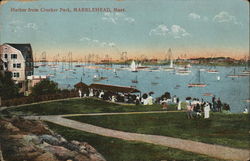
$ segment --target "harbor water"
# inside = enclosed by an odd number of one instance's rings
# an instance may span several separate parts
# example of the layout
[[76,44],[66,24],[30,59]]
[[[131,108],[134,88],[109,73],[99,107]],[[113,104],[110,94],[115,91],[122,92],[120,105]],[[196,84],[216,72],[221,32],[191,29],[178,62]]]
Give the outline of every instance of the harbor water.
[[[246,106],[249,108],[249,102],[250,76],[236,77],[234,78],[226,76],[235,71],[239,73],[244,70],[244,67],[234,67],[217,66],[216,69],[219,73],[209,73],[205,70],[211,69],[211,66],[194,66],[189,69],[191,72],[186,75],[179,75],[174,71],[166,71],[162,69],[165,67],[157,67],[157,70],[152,69],[156,67],[147,68],[144,70],[138,70],[138,72],[130,72],[129,66],[117,65],[108,66],[102,65],[80,64],[75,63],[69,64],[61,62],[53,66],[53,63],[48,63],[44,66],[40,66],[39,68],[35,68],[34,75],[48,75],[50,79],[58,83],[59,87],[63,89],[73,89],[75,84],[82,80],[85,84],[98,83],[123,86],[132,86],[138,89],[143,93],[148,93],[152,91],[154,92],[153,98],[161,96],[164,92],[170,92],[171,96],[175,95],[180,98],[180,100],[184,101],[186,97],[193,97],[206,100],[211,102],[213,94],[217,98],[219,97],[223,103],[229,103],[232,112],[237,113],[242,112]],[[197,71],[201,69],[200,76],[200,81],[208,85],[205,87],[188,87],[188,83],[193,83],[197,81]],[[104,77],[108,79],[96,81],[92,79],[96,77]],[[131,81],[136,79],[139,83],[134,83]]]

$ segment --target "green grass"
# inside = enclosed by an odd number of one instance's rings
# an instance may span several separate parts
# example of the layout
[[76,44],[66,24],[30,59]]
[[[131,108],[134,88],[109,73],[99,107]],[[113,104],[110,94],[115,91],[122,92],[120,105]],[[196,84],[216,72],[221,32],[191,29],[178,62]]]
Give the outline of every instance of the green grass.
[[150,144],[139,142],[126,141],[119,139],[108,137],[102,136],[68,128],[54,124],[48,122],[49,128],[58,133],[64,137],[68,140],[76,140],[80,141],[87,142],[91,145],[97,149],[97,151],[103,155],[107,161],[154,161],[173,160],[177,161],[178,160],[192,161],[196,160],[203,161],[219,161],[216,159],[210,158],[204,155],[195,154],[190,152],[187,152],[167,147]]
[[187,119],[185,112],[176,112],[172,113],[166,113],[144,114],[121,115],[97,116],[86,116],[69,117],[67,118],[107,128],[130,132],[148,134],[160,135],[193,140],[207,143],[223,145],[231,147],[241,148],[245,148],[250,149],[249,140],[250,140],[249,129],[250,131],[249,115],[239,114],[229,114],[229,115],[217,113],[212,113],[210,120],[198,119]]
[[[81,99],[76,99],[61,101],[52,102],[36,104],[32,105],[23,106],[11,109],[8,110],[8,111],[26,115],[56,115],[69,114],[90,113],[102,113],[107,112],[105,113],[114,112],[126,112],[147,111],[158,111],[162,110],[162,109],[161,105],[157,104],[152,105],[148,106],[138,105],[123,105],[112,103],[97,99],[93,98],[85,98]],[[169,109],[171,110],[175,110],[176,109],[176,105],[170,105]]]

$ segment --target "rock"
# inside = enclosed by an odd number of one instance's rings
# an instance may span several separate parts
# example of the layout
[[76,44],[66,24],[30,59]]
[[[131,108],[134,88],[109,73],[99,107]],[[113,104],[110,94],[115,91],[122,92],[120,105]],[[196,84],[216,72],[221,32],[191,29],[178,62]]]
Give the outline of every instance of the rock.
[[45,134],[47,135],[41,135],[40,137],[41,141],[47,142],[48,144],[55,145],[59,145],[60,143],[60,141],[58,140],[59,139],[53,136],[49,135]]
[[76,152],[73,152],[63,147],[59,146],[49,146],[45,147],[45,150],[48,152],[50,152],[56,156],[60,159],[66,160],[69,159],[74,158],[74,157],[76,154]]
[[80,146],[79,148],[79,152],[83,154],[88,154],[88,151],[87,151],[85,146]]
[[31,142],[35,144],[36,145],[41,144],[42,141],[38,136],[34,135],[27,135],[22,138],[27,142]]
[[58,161],[58,159],[51,153],[47,152],[37,157],[34,161]]
[[90,158],[86,157],[88,156],[82,155],[78,155],[74,158],[75,160],[76,161],[91,161]]
[[40,121],[36,121],[26,120],[22,118],[10,118],[8,119],[0,119],[0,137],[2,150],[5,160],[9,160],[22,161],[26,160],[39,161],[105,161],[102,155],[98,153],[94,147],[85,142],[74,141],[68,141],[60,135],[55,133],[49,129]]
[[81,143],[81,146],[82,144],[85,148],[86,146],[86,151],[88,151],[90,153],[95,153],[98,151],[94,150],[96,149],[92,147],[92,146],[85,142]]
[[2,123],[1,127],[3,127],[6,131],[13,132],[19,132],[20,130],[20,129],[16,127],[11,123],[6,121],[2,121]]

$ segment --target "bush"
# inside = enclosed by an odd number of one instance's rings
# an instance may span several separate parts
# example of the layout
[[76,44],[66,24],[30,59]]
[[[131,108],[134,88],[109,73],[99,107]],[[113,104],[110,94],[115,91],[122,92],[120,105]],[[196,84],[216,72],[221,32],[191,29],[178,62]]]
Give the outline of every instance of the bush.
[[34,96],[45,95],[49,94],[53,94],[57,92],[59,92],[58,85],[57,83],[48,79],[45,79],[41,81],[34,86],[31,91],[33,91],[30,93]]

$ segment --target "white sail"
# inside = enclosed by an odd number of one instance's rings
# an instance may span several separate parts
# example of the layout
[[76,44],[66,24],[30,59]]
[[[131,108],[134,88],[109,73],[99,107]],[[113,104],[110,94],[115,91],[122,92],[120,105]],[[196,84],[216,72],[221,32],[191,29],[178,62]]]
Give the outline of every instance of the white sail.
[[132,61],[130,68],[131,68],[131,71],[138,71],[136,69],[137,67],[135,61]]
[[173,68],[173,60],[171,58],[170,64],[170,68]]

